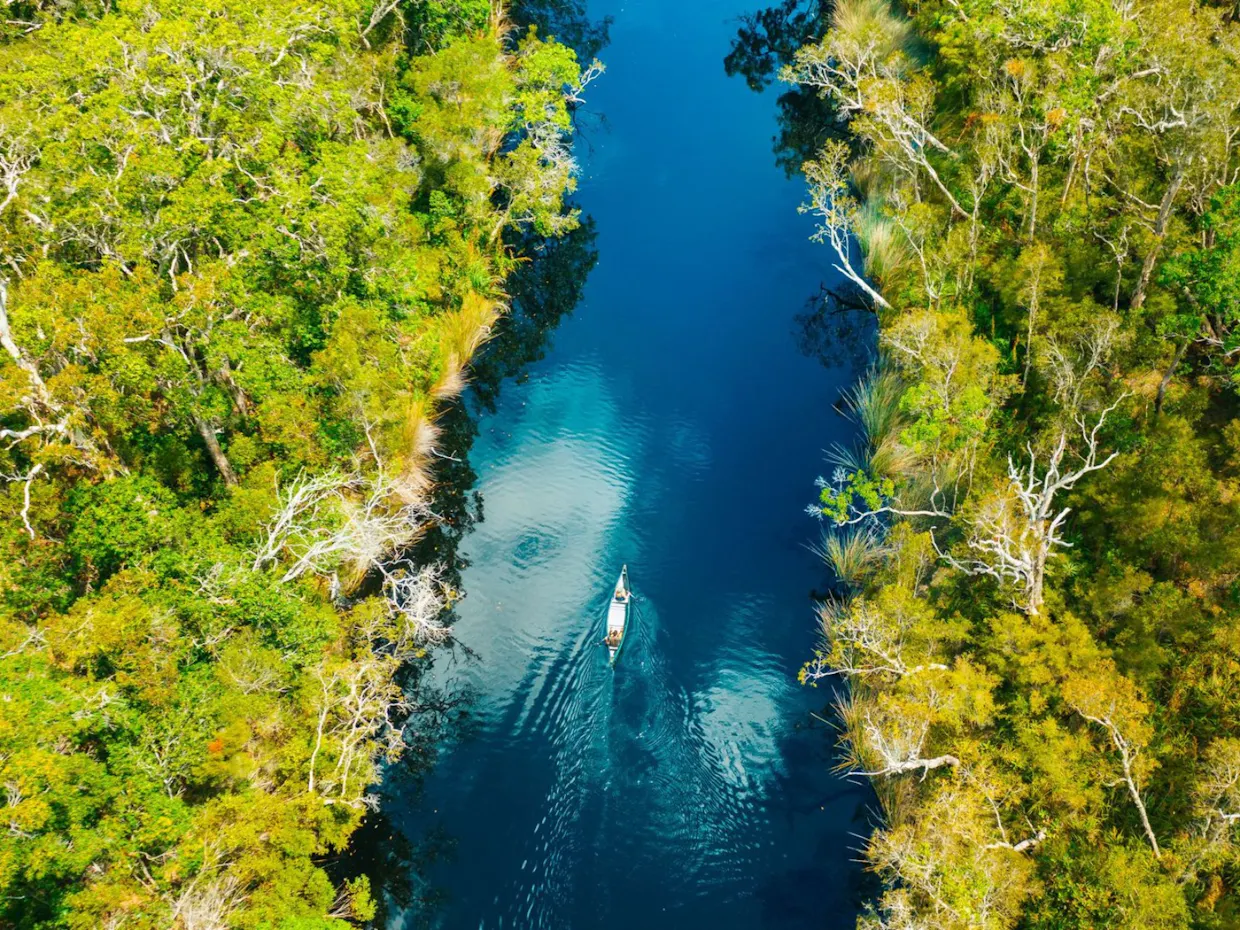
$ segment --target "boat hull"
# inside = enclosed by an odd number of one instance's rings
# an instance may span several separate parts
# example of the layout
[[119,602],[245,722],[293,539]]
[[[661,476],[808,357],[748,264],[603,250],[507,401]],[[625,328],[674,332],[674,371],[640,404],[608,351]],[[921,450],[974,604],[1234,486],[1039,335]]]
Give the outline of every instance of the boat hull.
[[617,581],[609,606],[607,621],[607,633],[606,642],[609,654],[609,664],[614,666],[626,638],[632,598],[627,575],[627,566],[624,566]]

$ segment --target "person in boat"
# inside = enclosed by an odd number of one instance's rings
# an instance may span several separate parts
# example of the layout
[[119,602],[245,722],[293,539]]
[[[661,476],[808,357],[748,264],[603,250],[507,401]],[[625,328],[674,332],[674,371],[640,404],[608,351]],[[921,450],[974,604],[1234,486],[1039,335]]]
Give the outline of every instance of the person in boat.
[[621,638],[621,632],[618,628],[614,630],[610,630],[604,640],[604,644],[610,647],[614,647],[619,645]]

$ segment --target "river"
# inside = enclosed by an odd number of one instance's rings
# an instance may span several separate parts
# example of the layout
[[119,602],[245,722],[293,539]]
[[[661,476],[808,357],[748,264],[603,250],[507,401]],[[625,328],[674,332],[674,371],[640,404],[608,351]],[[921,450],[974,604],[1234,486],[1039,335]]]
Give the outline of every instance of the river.
[[[598,260],[577,311],[558,329],[551,350],[481,418],[471,455],[483,516],[460,545],[467,560],[455,636],[475,654],[439,661],[434,680],[449,693],[472,691],[470,735],[449,741],[416,801],[397,784],[385,786],[384,812],[394,834],[450,836],[452,853],[425,867],[424,879],[444,893],[432,919],[414,907],[389,915],[388,925],[472,928],[843,928],[854,923],[860,870],[853,860],[867,823],[868,792],[831,774],[831,730],[815,719],[829,695],[798,686],[795,673],[815,645],[811,593],[827,579],[807,546],[817,529],[805,513],[827,444],[850,434],[832,405],[856,371],[827,367],[799,351],[794,319],[831,271],[826,250],[808,241],[812,221],[796,213],[804,184],[786,179],[774,162],[775,100],[725,76],[721,61],[749,0],[615,0],[590,4],[591,17],[614,16],[604,78],[592,85],[579,148],[583,169],[578,200],[597,223]],[[629,565],[636,601],[630,638],[614,671],[599,646],[609,590],[622,563]]]

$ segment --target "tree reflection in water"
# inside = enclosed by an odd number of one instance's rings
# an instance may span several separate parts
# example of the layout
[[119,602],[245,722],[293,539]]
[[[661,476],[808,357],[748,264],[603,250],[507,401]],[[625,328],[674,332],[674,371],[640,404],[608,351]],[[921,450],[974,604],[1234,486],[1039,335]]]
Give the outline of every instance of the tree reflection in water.
[[[514,253],[527,257],[506,283],[511,309],[469,369],[470,390],[443,410],[436,423],[440,431],[432,508],[439,519],[410,554],[417,562],[438,562],[445,566],[445,581],[458,589],[467,563],[459,548],[463,539],[483,515],[483,503],[468,455],[478,434],[480,415],[493,411],[503,383],[527,377],[526,367],[544,356],[552,330],[579,304],[588,275],[597,262],[595,223],[586,216],[579,227],[559,240],[545,241],[531,234],[509,240]],[[399,914],[406,929],[432,926],[443,894],[423,878],[433,863],[451,856],[456,842],[445,830],[431,829],[410,837],[396,823],[421,803],[423,781],[443,740],[468,738],[471,694],[445,693],[428,681],[429,662],[403,669],[402,685],[414,709],[406,733],[407,752],[388,770],[378,791],[379,804],[354,835],[350,847],[327,864],[334,881],[367,874],[379,909],[373,925],[382,927]],[[607,45],[610,19],[590,20],[583,0],[521,0],[509,12],[519,32],[532,25],[575,49],[581,62],[589,62]],[[435,661],[454,662],[469,650],[457,643],[435,656]]]
[[[773,6],[743,16],[730,51],[723,60],[727,75],[742,77],[753,91],[762,92],[778,81],[780,69],[791,61],[798,48],[821,37],[831,6],[816,0],[783,0]],[[777,101],[778,134],[772,139],[776,162],[790,178],[799,174],[802,163],[815,155],[828,138],[846,138],[842,124],[837,120],[833,106],[813,90],[791,85],[781,85],[786,88]]]
[[[503,384],[510,379],[523,380],[530,364],[544,357],[551,332],[580,301],[587,277],[597,261],[595,223],[586,217],[579,228],[560,239],[545,243],[532,237],[511,243],[515,252],[529,257],[507,281],[512,307],[470,368],[470,390],[444,410],[438,421],[440,459],[437,463],[431,509],[440,518],[411,553],[416,561],[436,561],[446,566],[445,581],[457,588],[466,564],[459,544],[484,512],[469,454],[478,433],[480,416],[493,410]],[[397,826],[391,811],[405,812],[421,803],[422,781],[432,765],[439,745],[447,738],[468,738],[471,694],[446,693],[428,683],[426,664],[412,664],[402,672],[402,685],[413,707],[412,723],[406,731],[407,752],[388,770],[378,791],[380,803],[354,835],[349,849],[326,864],[335,881],[367,874],[380,909],[374,925],[385,926],[390,916],[403,915],[405,928],[431,925],[442,893],[423,879],[432,863],[452,855],[454,838],[438,829],[411,838]],[[457,643],[437,655],[436,661],[455,662],[466,648]]]
[[[778,81],[780,68],[792,61],[797,49],[822,37],[832,10],[832,0],[783,0],[776,4],[741,17],[738,30],[723,64],[728,75],[742,77],[753,91],[762,92]],[[801,351],[828,367],[844,367],[873,356],[876,339],[876,321],[871,304],[860,290],[842,281],[830,287],[823,283],[818,293],[808,298],[803,311],[794,317],[794,336]],[[799,176],[803,162],[816,156],[824,143],[833,137],[851,141],[832,104],[812,89],[788,85],[777,101],[777,133],[773,139],[775,161],[789,177]]]
[[579,61],[584,64],[599,54],[609,41],[609,31],[612,21],[611,17],[593,20],[587,15],[585,0],[520,0],[514,4],[510,14],[514,22],[523,29],[531,25],[537,26],[540,35],[553,37],[576,51]]

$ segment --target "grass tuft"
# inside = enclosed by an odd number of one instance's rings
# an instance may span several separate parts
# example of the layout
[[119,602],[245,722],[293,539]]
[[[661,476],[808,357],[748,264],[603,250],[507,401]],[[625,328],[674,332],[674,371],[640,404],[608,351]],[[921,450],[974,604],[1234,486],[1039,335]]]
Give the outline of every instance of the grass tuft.
[[465,368],[478,350],[492,335],[494,325],[502,312],[500,303],[472,293],[467,296],[459,310],[446,314],[437,321],[438,335],[443,355],[441,374],[432,390],[432,395],[439,400],[458,395],[466,385]]
[[832,32],[837,42],[844,45],[862,48],[873,45],[874,52],[881,61],[895,53],[908,51],[912,37],[911,22],[894,12],[889,0],[836,0],[832,16]]
[[854,386],[845,392],[844,401],[850,416],[862,429],[871,447],[881,444],[883,440],[899,432],[902,422],[901,401],[905,387],[899,375],[892,369],[880,364],[872,369]]
[[813,547],[814,551],[829,565],[839,581],[852,587],[858,587],[878,562],[882,553],[881,539],[875,529],[854,527],[848,530],[825,531],[819,544]]
[[872,279],[881,283],[889,282],[909,260],[910,250],[904,234],[891,219],[882,212],[873,202],[868,202],[857,214],[854,229],[861,246],[866,274]]

